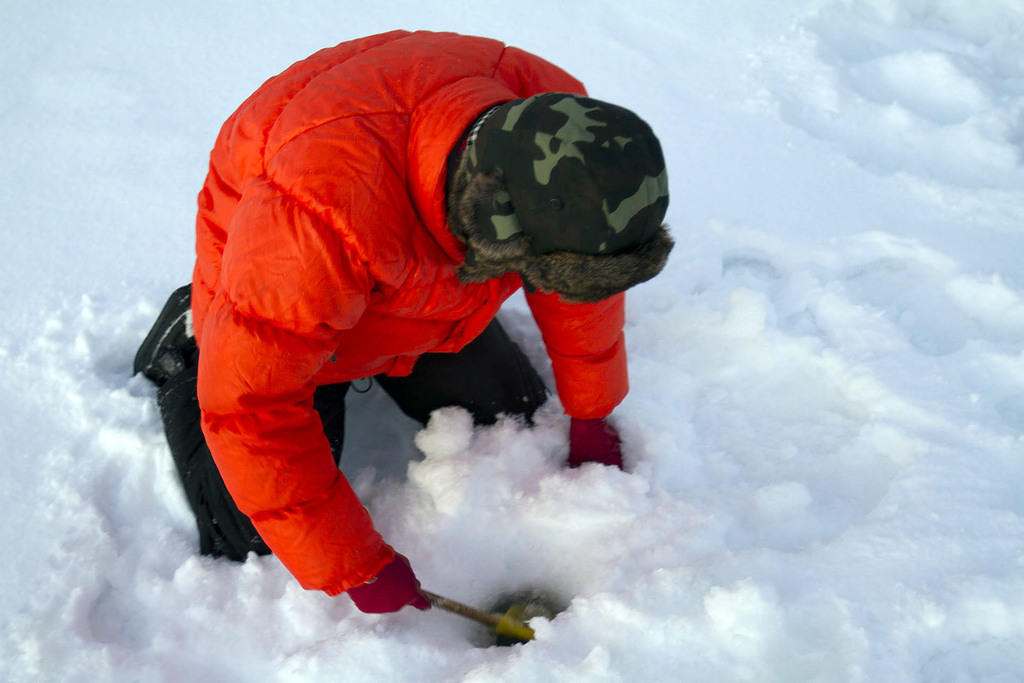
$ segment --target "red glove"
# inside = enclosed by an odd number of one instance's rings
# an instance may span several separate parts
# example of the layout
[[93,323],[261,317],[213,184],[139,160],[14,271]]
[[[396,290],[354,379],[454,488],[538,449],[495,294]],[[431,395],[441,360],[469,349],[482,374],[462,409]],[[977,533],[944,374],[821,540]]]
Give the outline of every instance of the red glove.
[[568,463],[569,467],[577,467],[588,462],[594,462],[623,469],[623,462],[618,433],[603,419],[583,420],[572,417],[569,436],[570,448]]
[[420,610],[430,609],[430,602],[420,589],[420,584],[413,572],[407,558],[397,552],[394,559],[387,565],[370,581],[347,591],[350,597],[360,611],[373,614],[396,612],[408,604]]

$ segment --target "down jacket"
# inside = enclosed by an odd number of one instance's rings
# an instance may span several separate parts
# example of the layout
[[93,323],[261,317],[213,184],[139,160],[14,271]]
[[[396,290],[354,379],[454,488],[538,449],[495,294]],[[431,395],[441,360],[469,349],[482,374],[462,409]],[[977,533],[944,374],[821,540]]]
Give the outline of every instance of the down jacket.
[[[479,284],[461,284],[455,275],[466,249],[447,229],[445,198],[446,159],[468,125],[491,105],[548,91],[586,94],[578,81],[545,60],[492,40],[441,33],[396,31],[348,42],[320,51],[267,81],[224,123],[216,142],[199,202],[192,307],[200,358],[198,393],[206,439],[230,493],[268,545],[304,587],[335,594],[371,579],[394,555],[334,462],[312,401],[315,387],[378,374],[407,375],[423,352],[457,352],[482,331],[522,281],[514,273]],[[567,413],[580,418],[604,417],[626,395],[622,295],[594,304],[568,304],[553,294],[527,295],[552,363],[557,389]]]

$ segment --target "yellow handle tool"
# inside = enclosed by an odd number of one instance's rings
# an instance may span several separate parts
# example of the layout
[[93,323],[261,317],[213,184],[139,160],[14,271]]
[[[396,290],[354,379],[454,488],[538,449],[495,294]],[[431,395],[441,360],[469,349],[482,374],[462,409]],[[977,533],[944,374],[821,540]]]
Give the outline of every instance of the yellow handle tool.
[[489,627],[498,635],[526,642],[534,639],[534,630],[521,621],[522,610],[513,606],[504,614],[486,612],[436,594],[424,590],[423,593],[428,597],[432,606],[470,619]]

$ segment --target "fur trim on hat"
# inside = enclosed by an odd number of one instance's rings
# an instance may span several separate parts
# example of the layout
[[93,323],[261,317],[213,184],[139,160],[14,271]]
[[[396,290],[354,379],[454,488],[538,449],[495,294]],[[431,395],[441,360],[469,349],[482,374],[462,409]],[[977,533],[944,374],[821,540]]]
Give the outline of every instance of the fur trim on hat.
[[460,280],[467,283],[484,281],[510,273],[519,273],[527,286],[558,293],[567,301],[584,302],[599,301],[654,277],[664,266],[673,244],[665,225],[661,226],[652,239],[632,249],[617,253],[596,255],[563,251],[557,251],[539,255],[532,252],[529,235],[521,234],[499,241],[487,236],[476,228],[477,207],[495,200],[504,187],[500,171],[489,173],[479,172],[468,178],[461,165],[449,196],[449,224],[454,234],[468,245],[466,261],[458,270]]

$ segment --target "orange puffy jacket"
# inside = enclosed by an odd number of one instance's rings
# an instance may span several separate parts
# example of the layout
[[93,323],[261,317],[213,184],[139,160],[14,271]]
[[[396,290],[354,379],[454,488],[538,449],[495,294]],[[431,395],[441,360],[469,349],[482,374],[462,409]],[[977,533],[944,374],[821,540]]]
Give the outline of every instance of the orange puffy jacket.
[[[405,376],[423,352],[457,352],[482,331],[522,281],[514,274],[479,284],[461,284],[455,275],[465,250],[446,227],[444,192],[447,156],[474,118],[494,104],[549,91],[584,93],[581,83],[545,60],[493,40],[440,33],[394,31],[323,49],[263,84],[224,124],[214,147],[199,204],[192,300],[196,338],[201,350],[198,388],[204,434],[230,493],[269,546],[303,586],[334,594],[371,579],[394,556],[333,460],[312,400],[315,387],[383,373]],[[527,295],[548,351],[561,400],[568,414],[585,419],[606,416],[627,392],[621,296],[588,305],[567,304],[553,294]]]

